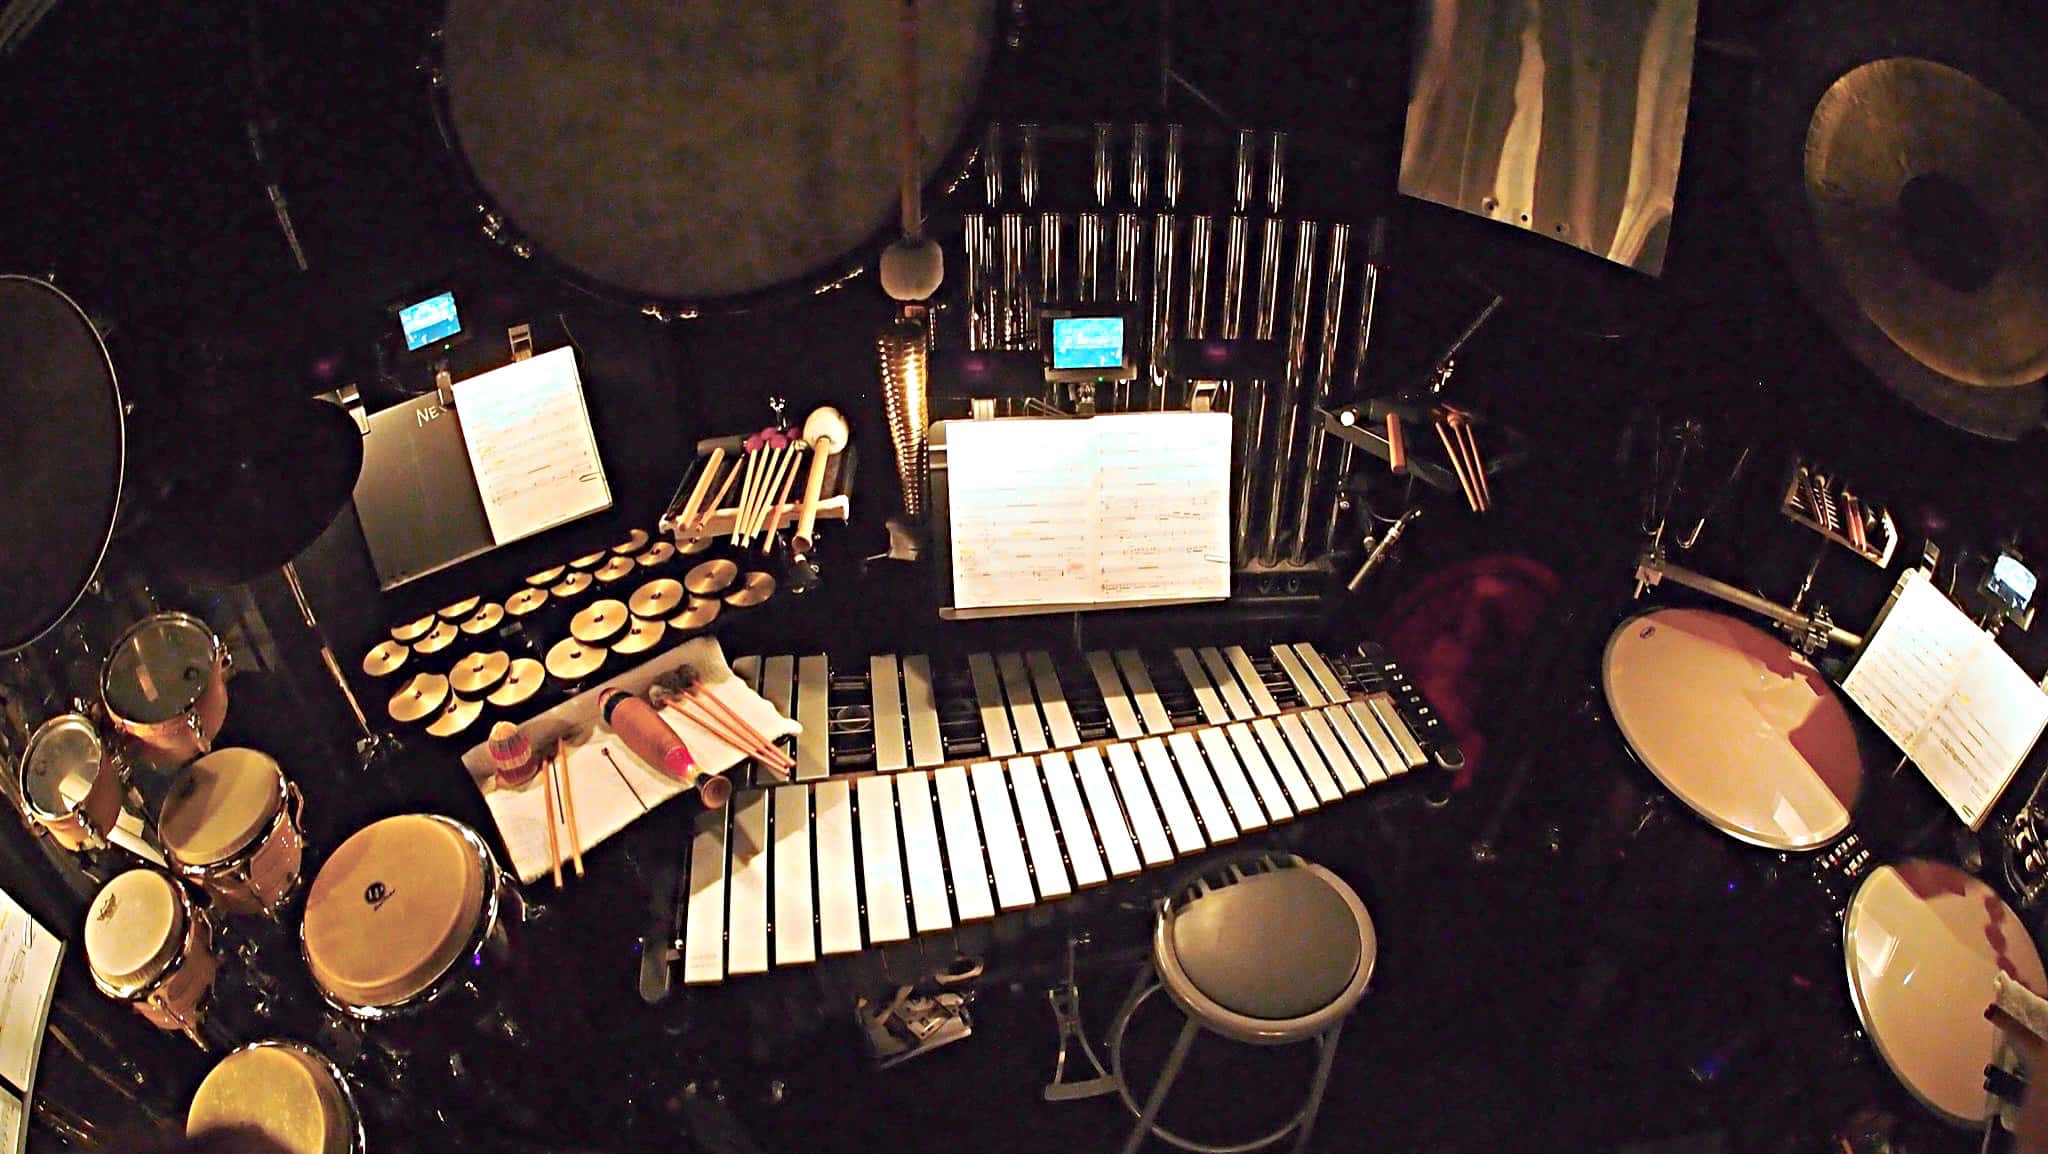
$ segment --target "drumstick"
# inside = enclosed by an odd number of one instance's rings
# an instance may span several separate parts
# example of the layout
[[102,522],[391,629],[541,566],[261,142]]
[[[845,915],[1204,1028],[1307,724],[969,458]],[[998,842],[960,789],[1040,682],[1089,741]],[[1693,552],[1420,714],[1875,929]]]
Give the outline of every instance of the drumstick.
[[556,830],[557,816],[554,803],[553,765],[551,758],[544,767],[545,775],[542,781],[551,872],[555,887],[560,890],[563,885],[559,843]]
[[802,447],[801,442],[789,441],[785,445],[774,469],[771,473],[769,486],[757,508],[755,517],[750,527],[749,540],[763,533],[771,513],[779,520],[782,504],[786,502],[795,476],[795,462]]
[[762,465],[752,487],[752,491],[743,504],[735,526],[734,543],[743,547],[750,541],[759,511],[765,508],[765,501],[777,480],[777,472],[787,440],[776,434],[765,439],[762,451]]
[[779,750],[750,743],[746,738],[730,730],[704,706],[690,697],[685,696],[668,699],[687,718],[729,745],[749,756],[777,775],[787,780],[791,765],[783,764],[787,759],[780,756]]
[[784,516],[797,475],[795,464],[797,453],[808,449],[800,443],[792,453],[790,467],[786,472],[779,494],[766,527],[762,547],[764,553],[768,551],[775,539]]
[[697,518],[692,524],[689,535],[693,539],[699,537],[740,474],[742,466],[740,461],[735,460],[733,467],[727,474],[714,495],[703,509],[699,511]]
[[686,686],[685,693],[694,699],[706,702],[722,714],[725,719],[751,742],[755,748],[786,767],[793,767],[794,762],[762,734],[748,723],[700,681]]
[[573,788],[562,740],[558,737],[554,754],[554,758],[561,784],[566,814],[566,822],[575,874],[579,877],[586,876],[580,849],[580,838],[573,795]]
[[1385,416],[1386,430],[1389,449],[1389,459],[1390,471],[1395,474],[1404,474],[1407,468],[1405,438],[1403,419],[1398,411],[1389,410]]
[[1442,420],[1437,420],[1434,425],[1470,507],[1472,511],[1478,511],[1479,507],[1477,498],[1466,475],[1460,453],[1453,445],[1445,424]]
[[753,491],[757,481],[763,443],[762,434],[757,432],[744,440],[745,477],[735,506],[736,512],[731,539],[732,543],[737,544],[740,536],[740,529]]
[[722,447],[715,447],[710,455],[695,487],[674,523],[676,529],[685,530],[693,524],[698,510],[723,462],[725,451]]
[[1481,511],[1490,510],[1490,491],[1487,483],[1483,457],[1479,451],[1470,415],[1462,410],[1451,409],[1450,420],[1453,431],[1459,436],[1461,445],[1466,452],[1469,471],[1480,499]]

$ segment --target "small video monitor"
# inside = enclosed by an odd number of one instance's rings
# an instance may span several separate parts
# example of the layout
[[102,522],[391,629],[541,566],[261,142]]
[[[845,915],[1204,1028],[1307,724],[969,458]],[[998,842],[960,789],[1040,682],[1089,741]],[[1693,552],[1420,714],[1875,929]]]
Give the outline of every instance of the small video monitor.
[[400,308],[397,313],[408,353],[460,335],[462,328],[453,292],[442,293]]
[[1044,309],[1042,343],[1045,353],[1045,379],[1050,382],[1065,382],[1134,379],[1137,371],[1129,316],[1119,309],[1073,309]]
[[2005,607],[2008,614],[2017,618],[2024,615],[2029,607],[2037,585],[2036,575],[2014,553],[2002,552],[1995,560],[1984,581],[1984,590]]

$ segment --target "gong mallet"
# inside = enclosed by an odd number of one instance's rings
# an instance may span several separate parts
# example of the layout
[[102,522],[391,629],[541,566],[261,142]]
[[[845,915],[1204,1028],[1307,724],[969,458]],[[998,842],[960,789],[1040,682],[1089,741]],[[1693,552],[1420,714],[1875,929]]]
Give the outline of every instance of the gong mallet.
[[830,406],[821,406],[806,417],[801,436],[812,452],[805,481],[804,493],[792,537],[793,548],[800,554],[806,554],[812,549],[816,517],[823,492],[826,470],[830,458],[844,450],[850,439],[850,429],[842,413]]

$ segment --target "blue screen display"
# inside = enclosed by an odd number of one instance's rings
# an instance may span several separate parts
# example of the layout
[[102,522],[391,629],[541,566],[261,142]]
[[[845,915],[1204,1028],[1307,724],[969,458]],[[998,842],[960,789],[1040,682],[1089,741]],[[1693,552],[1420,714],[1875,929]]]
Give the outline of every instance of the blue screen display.
[[1122,317],[1085,317],[1059,318],[1052,319],[1053,369],[1112,369],[1121,367],[1124,360],[1124,321]]
[[456,335],[462,330],[452,292],[446,292],[401,309],[399,316],[408,351],[415,350],[439,340]]
[[2002,600],[2016,613],[2023,613],[2033,597],[2036,587],[2036,576],[2017,558],[2009,554],[2001,554],[1996,560],[1988,585],[1991,592]]

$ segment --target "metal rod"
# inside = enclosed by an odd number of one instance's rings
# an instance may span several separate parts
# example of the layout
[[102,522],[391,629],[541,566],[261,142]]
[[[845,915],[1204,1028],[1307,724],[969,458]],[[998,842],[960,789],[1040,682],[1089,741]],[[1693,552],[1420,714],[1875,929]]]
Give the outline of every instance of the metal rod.
[[1221,292],[1220,336],[1227,340],[1237,340],[1240,336],[1249,247],[1250,222],[1245,215],[1230,216],[1227,228]]
[[990,347],[991,323],[987,286],[989,265],[990,229],[987,214],[968,213],[963,221],[965,293],[968,308],[967,331],[967,346],[970,351],[981,351]]
[[[1639,582],[1653,584],[1660,580],[1667,580],[1718,598],[1767,618],[1785,627],[1806,632],[1817,622],[1813,616],[1785,607],[1758,595],[1664,560],[1661,556],[1651,553],[1639,560],[1637,572]],[[1829,643],[1859,649],[1865,639],[1861,636],[1830,624],[1826,634]]]
[[[1314,375],[1313,405],[1324,409],[1330,405],[1339,351],[1347,265],[1349,257],[1350,225],[1338,223],[1331,226],[1323,291],[1321,340]],[[1294,540],[1290,559],[1297,564],[1307,561],[1310,545],[1310,524],[1318,489],[1322,487],[1323,461],[1326,438],[1312,410],[1308,415],[1304,463],[1294,508]]]
[[1149,286],[1150,362],[1153,408],[1163,410],[1168,407],[1168,394],[1172,333],[1171,322],[1178,229],[1175,214],[1182,184],[1182,125],[1170,124],[1166,127],[1163,148],[1163,175],[1161,211],[1155,214],[1153,225],[1153,275]]
[[1012,211],[1001,214],[999,241],[1000,306],[997,313],[1000,324],[999,339],[1002,347],[1008,349],[1027,347],[1031,326],[1028,319],[1031,305],[1025,266],[1028,253],[1026,234],[1027,219],[1024,213]]
[[349,708],[359,731],[360,741],[372,744],[376,736],[369,726],[364,711],[322,634],[317,619],[300,582],[295,563],[289,560],[281,567],[286,583],[307,627],[317,644],[325,666]]
[[[1348,397],[1355,399],[1361,392],[1374,319],[1377,291],[1384,252],[1385,222],[1382,217],[1373,222],[1369,233],[1367,259],[1362,268],[1358,316],[1354,331],[1353,356],[1347,389]],[[1356,461],[1356,447],[1347,441],[1341,443],[1336,474],[1338,491],[1333,497],[1324,525],[1322,547],[1325,553],[1335,550],[1342,514],[1343,487],[1348,481]]]
[[[1238,514],[1234,532],[1234,551],[1239,566],[1249,561],[1249,546],[1257,518],[1255,495],[1264,448],[1267,382],[1258,378],[1243,382],[1243,398],[1234,398],[1232,406],[1240,448],[1236,489]],[[1285,230],[1284,222],[1277,218],[1264,220],[1253,323],[1253,339],[1271,341],[1277,321],[1277,294]]]
[[1269,163],[1266,196],[1268,212],[1277,216],[1281,213],[1285,186],[1285,158],[1287,133],[1275,131],[1268,135],[1268,151]]
[[1266,500],[1267,514],[1260,554],[1261,559],[1269,564],[1277,561],[1289,470],[1295,458],[1299,433],[1303,377],[1305,371],[1314,262],[1316,256],[1318,224],[1306,220],[1296,222],[1295,262],[1290,287],[1285,369],[1274,408],[1277,414],[1272,473],[1267,479]]
[[1209,295],[1210,261],[1213,244],[1214,218],[1205,215],[1192,218],[1188,262],[1188,298],[1183,320],[1183,333],[1187,338],[1202,339],[1206,337]]
[[[1038,267],[1038,304],[1061,301],[1061,276],[1063,219],[1057,211],[1045,211],[1040,216],[1036,230],[1036,255]],[[1035,124],[1020,125],[1019,174],[1019,191],[1026,207],[1036,207],[1040,180],[1039,129]],[[1037,336],[1035,314],[1030,339],[1035,344]]]
[[1096,303],[1105,299],[1101,278],[1106,222],[1106,211],[1112,192],[1111,143],[1113,126],[1097,123],[1094,127],[1093,148],[1093,186],[1095,210],[1081,215],[1078,227],[1078,295],[1083,302]]

